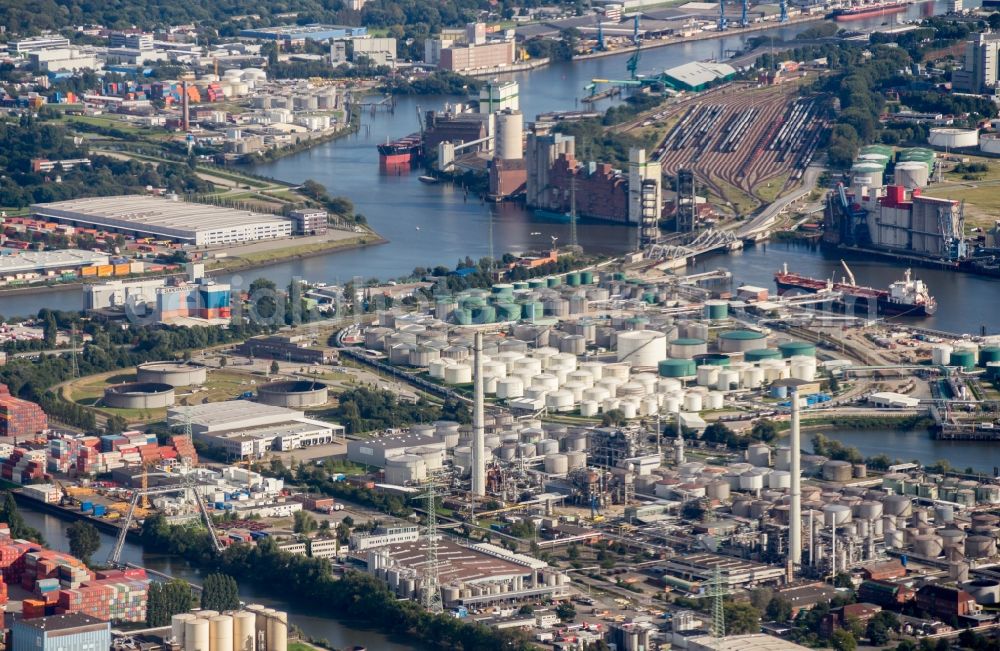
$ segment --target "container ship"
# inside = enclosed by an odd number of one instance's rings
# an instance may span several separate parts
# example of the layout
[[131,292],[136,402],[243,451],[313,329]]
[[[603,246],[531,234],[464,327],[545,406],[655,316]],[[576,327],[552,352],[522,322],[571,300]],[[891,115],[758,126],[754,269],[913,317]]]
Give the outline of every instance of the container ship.
[[858,20],[883,15],[895,14],[906,10],[909,3],[904,1],[899,1],[895,2],[879,2],[838,9],[832,12],[828,17],[840,22]]
[[840,301],[845,304],[853,303],[856,310],[868,310],[873,301],[877,307],[877,313],[883,315],[900,315],[916,317],[930,316],[936,312],[937,305],[923,281],[911,278],[911,270],[906,270],[904,279],[891,283],[888,290],[883,290],[861,286],[856,284],[852,271],[841,261],[848,276],[840,282],[829,280],[811,278],[788,272],[787,265],[774,276],[780,294],[790,290],[800,290],[812,293],[824,291],[839,292],[843,297]]
[[414,133],[399,139],[381,144],[377,146],[380,157],[380,166],[384,168],[408,165],[418,162],[422,155],[422,137],[420,133]]

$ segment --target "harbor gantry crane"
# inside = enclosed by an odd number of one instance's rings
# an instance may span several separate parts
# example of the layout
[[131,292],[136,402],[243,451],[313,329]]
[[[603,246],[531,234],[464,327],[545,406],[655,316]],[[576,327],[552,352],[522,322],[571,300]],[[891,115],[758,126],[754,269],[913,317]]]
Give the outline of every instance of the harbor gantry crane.
[[728,25],[725,13],[725,0],[719,0],[720,14],[718,25],[718,31],[726,31]]
[[749,6],[749,0],[742,0],[742,9],[741,16],[740,25],[745,28],[749,26],[749,20],[748,16]]
[[633,34],[633,43],[635,47],[634,51],[628,60],[626,67],[630,74],[631,80],[637,80],[638,76],[637,71],[641,53],[641,40],[639,32],[640,26],[640,14],[634,15]]
[[788,11],[787,0],[780,0],[780,10],[779,23],[787,23],[789,19],[788,15]]

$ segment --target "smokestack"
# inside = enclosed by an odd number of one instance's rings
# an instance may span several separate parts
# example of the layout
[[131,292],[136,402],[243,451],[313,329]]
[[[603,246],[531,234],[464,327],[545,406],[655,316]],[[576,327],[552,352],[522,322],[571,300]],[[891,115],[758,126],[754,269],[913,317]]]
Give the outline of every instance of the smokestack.
[[184,131],[188,131],[190,127],[189,118],[189,109],[188,86],[186,81],[182,81],[182,96],[181,100],[182,104],[182,128]]
[[482,362],[483,336],[481,332],[476,332],[474,339],[474,401],[473,424],[472,459],[472,493],[476,496],[485,496],[485,478],[484,407],[484,391]]
[[802,522],[801,507],[801,443],[800,420],[800,406],[798,392],[794,390],[791,393],[792,410],[791,415],[791,465],[790,506],[789,561],[795,566],[801,566],[802,538],[801,526]]

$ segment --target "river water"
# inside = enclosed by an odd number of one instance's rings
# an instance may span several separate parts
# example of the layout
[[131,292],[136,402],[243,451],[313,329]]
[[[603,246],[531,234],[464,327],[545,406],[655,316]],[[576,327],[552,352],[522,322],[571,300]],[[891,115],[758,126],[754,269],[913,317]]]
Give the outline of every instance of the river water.
[[[541,249],[557,237],[560,244],[569,243],[569,225],[541,219],[515,204],[489,205],[448,184],[426,185],[417,181],[417,170],[405,175],[380,174],[376,144],[418,130],[417,111],[440,107],[447,101],[462,101],[457,97],[398,97],[395,112],[365,115],[358,134],[256,167],[255,172],[295,183],[311,178],[325,184],[332,194],[347,196],[389,242],[379,246],[285,262],[244,273],[234,280],[245,285],[251,278],[266,275],[282,285],[295,276],[317,281],[340,282],[356,277],[385,279],[405,274],[418,266],[454,265],[459,259],[486,257],[492,248],[495,254]],[[585,107],[578,101],[588,93],[583,88],[594,78],[620,78],[625,72],[626,54],[574,62],[559,62],[538,70],[508,75],[520,82],[521,110],[530,121],[537,113]],[[686,43],[642,51],[638,71],[647,75],[694,60],[724,59],[727,52],[742,49],[748,38],[769,34],[776,42],[788,41],[817,23],[805,23],[754,33]],[[76,287],[33,294],[7,295],[0,299],[0,315],[29,315],[44,307],[69,310],[82,308],[82,294]],[[634,228],[585,222],[578,227],[578,241],[586,250],[598,253],[618,253],[628,250],[636,238]],[[783,260],[778,255],[767,261],[754,261],[754,252],[728,262],[721,257],[713,266],[734,266],[734,271],[754,273],[752,282],[771,287],[771,278],[762,278],[761,271],[773,272]],[[831,263],[816,252],[803,251],[790,261],[800,273],[827,275]],[[977,312],[965,319],[965,305],[950,311],[949,324],[963,330],[976,328],[983,321]],[[937,0],[911,6],[905,15],[909,20],[945,11],[943,1]],[[851,29],[877,27],[882,21],[878,18],[849,24]],[[873,285],[883,277],[871,276]],[[935,291],[940,301],[944,292]],[[597,104],[603,110],[609,103]]]
[[[326,639],[335,648],[350,648],[357,645],[366,646],[373,651],[416,651],[420,648],[386,636],[379,632],[352,628],[336,619],[334,613],[328,613],[319,608],[315,611],[307,612],[279,596],[289,590],[284,586],[276,586],[265,595],[252,586],[240,583],[241,598],[248,603],[260,603],[276,609],[288,612],[290,622],[314,639]],[[128,541],[123,549],[122,560],[137,565],[197,584],[203,582],[201,573],[181,558],[160,554],[145,553],[141,545]],[[42,532],[49,547],[61,551],[70,552],[65,529],[72,523],[52,515],[21,506],[20,511],[27,523]],[[115,541],[114,536],[101,532],[101,549],[93,556],[96,562],[103,563],[113,548]]]

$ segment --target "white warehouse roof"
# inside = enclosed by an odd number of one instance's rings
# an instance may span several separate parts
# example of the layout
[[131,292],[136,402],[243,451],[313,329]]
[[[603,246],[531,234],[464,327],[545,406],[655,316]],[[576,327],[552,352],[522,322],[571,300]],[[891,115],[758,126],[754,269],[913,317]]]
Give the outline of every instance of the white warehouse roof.
[[694,61],[666,70],[666,75],[691,87],[698,87],[735,74],[736,70],[730,65],[722,63],[704,62]]
[[145,195],[117,196],[78,199],[31,205],[31,212],[35,215],[56,221],[76,223],[98,228],[134,233],[201,245],[230,243],[288,236],[292,235],[292,221],[283,218],[261,213]]
[[0,257],[0,275],[7,275],[34,272],[42,272],[52,269],[61,269],[108,264],[109,256],[105,253],[75,249],[47,251],[32,251],[10,250],[4,249]]
[[869,395],[869,402],[881,407],[902,408],[914,408],[920,405],[919,399],[902,394],[891,392],[877,392]]

